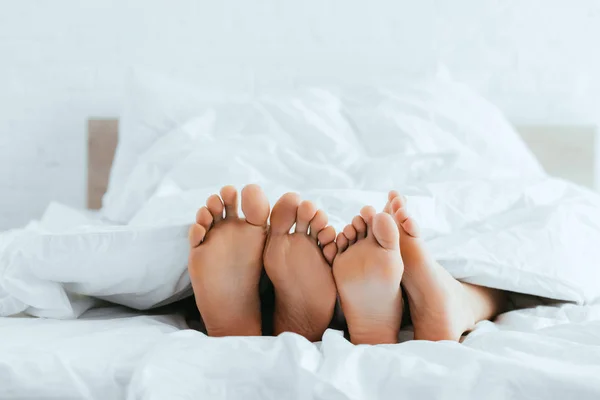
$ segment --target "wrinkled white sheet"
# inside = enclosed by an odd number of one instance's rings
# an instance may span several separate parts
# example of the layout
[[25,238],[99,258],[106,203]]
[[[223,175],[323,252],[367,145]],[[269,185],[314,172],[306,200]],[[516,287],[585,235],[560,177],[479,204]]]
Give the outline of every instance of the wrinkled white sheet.
[[101,309],[89,311],[77,320],[70,321],[24,318],[0,318],[0,398],[123,399],[297,399],[393,399],[398,398],[441,399],[498,399],[515,398],[564,399],[597,399],[600,392],[600,307],[565,304],[560,306],[545,306],[506,313],[496,323],[484,322],[462,343],[411,341],[391,346],[353,346],[336,331],[327,331],[322,343],[313,344],[295,334],[284,334],[276,338],[209,338],[195,331],[179,330],[185,323],[177,316],[142,316],[120,309]]
[[600,307],[566,306],[560,307],[541,307],[537,309],[507,313],[498,323],[484,322],[463,343],[410,341],[391,346],[353,346],[335,331],[327,331],[320,345],[312,344],[297,335],[283,334],[276,338],[246,339],[235,338],[213,339],[193,331],[184,331],[172,335],[147,354],[135,371],[129,393],[131,399],[194,398],[235,399],[384,399],[407,398],[430,399],[531,399],[563,399],[567,398],[596,399],[600,394],[600,320]]
[[101,308],[89,311],[76,320],[66,321],[25,317],[15,318],[0,318],[0,399],[117,399],[125,397],[133,371],[149,349],[172,333],[187,326],[181,317],[167,315],[147,316],[120,308]]

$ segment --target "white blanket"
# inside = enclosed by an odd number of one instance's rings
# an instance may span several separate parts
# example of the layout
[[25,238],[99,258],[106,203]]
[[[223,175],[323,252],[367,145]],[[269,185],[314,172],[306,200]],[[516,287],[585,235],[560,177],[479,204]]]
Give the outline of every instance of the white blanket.
[[[262,185],[272,203],[285,191],[294,189],[326,210],[333,226],[340,230],[367,203],[382,209],[388,189],[398,189],[408,197],[409,209],[420,224],[433,254],[455,277],[471,283],[578,303],[590,303],[600,299],[600,245],[600,197],[588,190],[545,176],[516,134],[494,108],[454,83],[445,82],[387,90],[337,91],[312,89],[283,94],[268,94],[243,102],[194,104],[191,99],[189,120],[169,130],[152,133],[150,143],[136,145],[140,153],[127,155],[127,176],[115,177],[100,221],[61,206],[51,206],[42,220],[23,230],[2,235],[0,258],[0,316],[23,311],[31,315],[73,319],[93,305],[89,295],[143,310],[189,294],[187,271],[187,231],[197,209],[224,184],[244,185],[253,181]],[[131,139],[144,136],[161,114],[152,108],[143,113],[123,116],[127,123],[114,165],[118,166]],[[151,101],[145,97],[134,102],[142,105]],[[176,104],[185,103],[185,96],[178,96]],[[166,118],[175,118],[170,108]]]
[[[599,375],[600,351],[598,300],[600,296],[600,198],[595,193],[546,176],[502,116],[491,106],[454,83],[444,81],[435,85],[407,86],[397,90],[337,91],[314,89],[285,94],[269,94],[241,102],[197,103],[178,95],[173,109],[189,108],[184,117],[168,109],[163,119],[146,96],[135,113],[129,112],[120,145],[106,206],[100,218],[53,204],[40,222],[0,236],[0,316],[19,313],[62,319],[78,318],[96,304],[97,298],[145,310],[189,294],[186,231],[198,207],[223,184],[261,183],[272,202],[286,190],[295,190],[325,209],[336,229],[349,222],[364,203],[383,207],[388,189],[398,189],[408,196],[410,210],[420,223],[434,256],[459,280],[580,304],[506,313],[500,325],[485,323],[462,344],[409,342],[398,346],[354,347],[331,331],[319,348],[292,334],[277,338],[211,339],[194,332],[169,333],[177,329],[151,318],[111,319],[102,328],[84,319],[66,322],[48,320],[2,319],[0,390],[16,397],[44,397],[44,386],[56,388],[66,397],[101,398],[128,394],[133,398],[188,398],[192,395],[213,398],[391,398],[406,393],[425,398],[466,398],[526,396],[546,398],[576,392],[581,398],[599,397],[600,389],[591,377]],[[133,352],[121,352],[119,342],[123,333],[128,335]],[[61,341],[66,331],[82,333],[71,344]],[[115,363],[98,364],[98,359],[111,354]],[[160,126],[146,138],[136,126],[148,131]],[[47,362],[38,363],[40,354],[47,354]],[[160,96],[161,106],[171,97]],[[100,372],[107,378],[98,382]]]

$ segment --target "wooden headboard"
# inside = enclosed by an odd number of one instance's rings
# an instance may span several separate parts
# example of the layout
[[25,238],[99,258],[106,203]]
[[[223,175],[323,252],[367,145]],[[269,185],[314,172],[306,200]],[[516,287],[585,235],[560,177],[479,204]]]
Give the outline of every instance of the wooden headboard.
[[[516,127],[519,133],[549,174],[566,179],[591,188],[600,188],[600,178],[596,172],[597,147],[599,144],[597,140],[597,130],[595,126],[564,126],[525,125]],[[100,209],[102,204],[102,197],[107,189],[110,171],[118,139],[118,119],[89,119],[88,124],[88,164],[87,205],[89,209]]]
[[118,140],[118,120],[114,119],[90,119],[88,122],[87,151],[88,149],[87,198],[87,209],[100,209],[102,205],[102,198],[107,190],[110,172]]

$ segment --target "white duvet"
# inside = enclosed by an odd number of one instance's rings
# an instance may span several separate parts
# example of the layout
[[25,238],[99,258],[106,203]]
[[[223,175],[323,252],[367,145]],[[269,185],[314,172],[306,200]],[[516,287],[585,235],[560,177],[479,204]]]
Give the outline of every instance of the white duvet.
[[[353,399],[394,398],[404,395],[422,398],[531,398],[600,397],[600,352],[600,197],[588,190],[546,176],[499,112],[468,90],[446,78],[374,89],[310,89],[217,101],[184,86],[168,85],[156,77],[137,75],[131,84],[129,101],[122,119],[121,138],[102,215],[93,216],[58,205],[51,206],[42,219],[24,229],[0,235],[0,314],[7,317],[18,313],[50,319],[4,318],[0,320],[0,397],[25,398],[296,398]],[[276,338],[242,338],[212,339],[194,331],[177,331],[184,325],[176,316],[132,316],[118,310],[91,310],[101,299],[142,310],[165,304],[189,294],[189,280],[186,273],[187,229],[198,207],[223,184],[241,185],[252,182],[261,184],[272,202],[286,190],[295,190],[325,209],[338,230],[366,203],[382,208],[389,188],[406,193],[411,211],[422,226],[432,253],[456,277],[464,281],[570,303],[505,313],[496,323],[484,322],[462,344],[409,341],[396,346],[354,347],[332,330],[316,345],[290,333]]]

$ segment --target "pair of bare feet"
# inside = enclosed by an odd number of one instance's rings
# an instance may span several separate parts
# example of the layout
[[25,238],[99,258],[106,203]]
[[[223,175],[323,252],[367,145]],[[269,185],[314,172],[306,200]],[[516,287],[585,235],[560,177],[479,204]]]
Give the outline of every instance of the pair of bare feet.
[[295,332],[312,341],[318,341],[331,322],[338,294],[347,323],[351,341],[355,344],[397,343],[403,312],[402,290],[405,290],[416,339],[435,340],[458,340],[462,334],[473,326],[480,311],[470,303],[477,300],[478,292],[452,278],[427,252],[419,235],[416,223],[406,213],[405,198],[392,191],[383,213],[377,213],[373,207],[366,206],[337,237],[334,229],[327,225],[327,216],[310,202],[301,200],[297,194],[289,193],[281,197],[271,212],[267,198],[257,185],[248,185],[241,192],[241,206],[246,219],[238,217],[238,193],[233,187],[225,186],[219,195],[212,195],[197,213],[196,222],[190,229],[190,251],[189,271],[198,307],[208,334],[212,336],[261,335],[261,311],[259,283],[263,268],[273,284],[275,295],[273,322],[274,333]]

